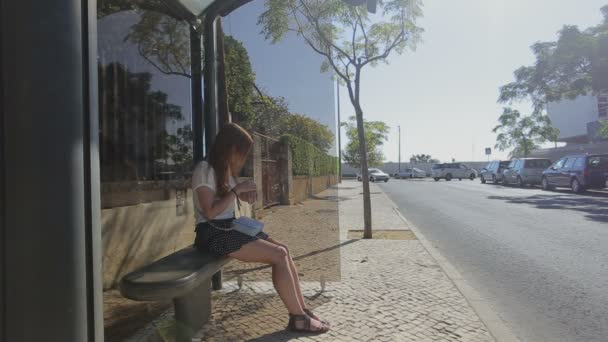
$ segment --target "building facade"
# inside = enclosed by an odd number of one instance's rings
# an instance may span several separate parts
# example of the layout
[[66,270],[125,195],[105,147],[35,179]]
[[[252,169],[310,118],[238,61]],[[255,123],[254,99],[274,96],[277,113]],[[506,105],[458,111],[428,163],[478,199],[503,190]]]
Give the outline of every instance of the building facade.
[[580,96],[572,100],[567,99],[562,101],[549,103],[547,106],[547,112],[554,126],[560,130],[559,142],[580,144],[591,143],[603,140],[598,133],[601,121],[608,120],[608,94],[596,96],[590,94],[585,96]]

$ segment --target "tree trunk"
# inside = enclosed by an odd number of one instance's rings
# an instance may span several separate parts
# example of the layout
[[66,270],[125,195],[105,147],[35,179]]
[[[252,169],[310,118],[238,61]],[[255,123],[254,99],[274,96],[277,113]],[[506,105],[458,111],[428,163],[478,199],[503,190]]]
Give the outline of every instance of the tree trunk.
[[370,195],[369,180],[367,154],[367,150],[365,136],[365,132],[363,116],[363,111],[360,104],[360,84],[361,68],[357,67],[354,80],[355,86],[354,93],[350,84],[348,84],[349,93],[351,101],[355,109],[358,134],[361,172],[363,186],[364,224],[364,239],[372,239],[371,197],[370,199]]
[[359,103],[355,103],[357,127],[358,131],[361,172],[363,185],[364,225],[364,239],[372,239],[372,234],[371,203],[369,183],[369,179],[366,144],[365,137],[363,117],[363,113]]

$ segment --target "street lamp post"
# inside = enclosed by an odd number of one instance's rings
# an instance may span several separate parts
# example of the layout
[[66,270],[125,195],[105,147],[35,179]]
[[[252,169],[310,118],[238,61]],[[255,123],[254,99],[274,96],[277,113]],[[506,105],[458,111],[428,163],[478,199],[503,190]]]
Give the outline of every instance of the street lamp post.
[[398,125],[398,162],[398,172],[402,171],[401,170],[401,132],[400,125]]
[[337,104],[337,109],[338,131],[337,133],[338,137],[338,182],[341,183],[342,175],[342,171],[341,163],[342,165],[341,152],[341,128],[340,107],[340,85],[339,81],[336,82]]

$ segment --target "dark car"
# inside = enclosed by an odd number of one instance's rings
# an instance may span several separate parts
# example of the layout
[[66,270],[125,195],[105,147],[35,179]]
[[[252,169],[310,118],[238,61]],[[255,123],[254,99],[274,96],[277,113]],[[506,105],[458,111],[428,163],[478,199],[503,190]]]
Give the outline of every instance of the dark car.
[[507,169],[503,171],[502,183],[503,185],[516,184],[521,187],[522,187],[528,184],[533,185],[541,184],[542,173],[552,164],[551,160],[540,158],[517,158],[512,160]]
[[587,155],[582,154],[566,156],[560,159],[543,172],[541,184],[544,190],[549,190],[558,187],[569,187],[573,192],[578,193],[590,188],[605,188],[608,177],[608,154],[601,154]]
[[488,163],[486,167],[481,170],[480,175],[481,183],[485,184],[486,182],[490,181],[495,184],[496,184],[502,181],[503,174],[504,170],[506,170],[510,163],[510,161],[504,161],[496,160]]

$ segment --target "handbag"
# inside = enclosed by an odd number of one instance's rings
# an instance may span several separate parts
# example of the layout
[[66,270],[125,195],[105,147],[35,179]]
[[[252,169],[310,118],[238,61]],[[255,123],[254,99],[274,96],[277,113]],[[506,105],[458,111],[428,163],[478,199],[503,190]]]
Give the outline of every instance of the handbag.
[[232,221],[232,228],[236,231],[251,236],[255,236],[263,231],[264,223],[251,218],[244,216],[242,216]]
[[[234,230],[243,234],[251,236],[255,236],[263,231],[264,223],[260,221],[244,216],[242,216],[233,220],[232,219],[230,226],[226,227],[220,227],[208,220],[209,225],[217,229],[227,231]],[[240,211],[240,201],[237,195],[237,204]]]

